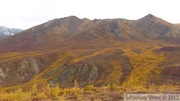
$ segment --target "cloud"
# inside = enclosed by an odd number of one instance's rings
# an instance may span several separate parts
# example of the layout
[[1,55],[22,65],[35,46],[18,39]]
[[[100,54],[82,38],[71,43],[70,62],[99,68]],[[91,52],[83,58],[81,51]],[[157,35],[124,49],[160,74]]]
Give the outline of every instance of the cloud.
[[39,24],[43,23],[47,21],[55,18],[59,18],[67,16],[74,15],[81,18],[85,18],[85,17],[90,19],[101,18],[101,19],[108,18],[121,18],[134,19],[132,20],[138,19],[148,14],[149,13],[151,13],[166,20],[170,22],[176,23],[180,22],[180,14],[178,13],[180,8],[179,4],[179,0],[149,0],[151,1],[143,0],[2,0],[0,6],[0,14],[1,12],[0,21],[0,25],[3,26],[11,27],[20,28],[26,29]]

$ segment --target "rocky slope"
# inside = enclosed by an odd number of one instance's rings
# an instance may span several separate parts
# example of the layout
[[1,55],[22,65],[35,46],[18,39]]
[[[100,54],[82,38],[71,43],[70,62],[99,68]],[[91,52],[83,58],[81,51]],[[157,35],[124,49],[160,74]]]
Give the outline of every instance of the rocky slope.
[[180,34],[179,25],[175,25],[167,22],[150,14],[138,20],[114,19],[100,19],[98,20],[80,19],[74,16],[57,19],[52,20],[24,31],[11,37],[1,40],[0,41],[0,86],[8,86],[22,84],[27,85],[35,83],[41,84],[44,83],[53,83],[51,84],[59,83],[60,85],[65,87],[73,85],[74,80],[77,80],[80,86],[84,86],[89,83],[91,83],[97,86],[107,85],[111,83],[126,86],[149,86],[154,84],[158,85],[167,84],[176,85],[180,84],[179,73],[180,63],[178,54],[180,53],[179,49],[180,41]]
[[180,40],[179,42],[180,35],[179,37],[180,34],[179,33],[180,31],[178,27],[180,25],[174,25],[161,19],[154,16],[150,14],[148,15],[143,18],[139,20],[134,23],[134,28],[139,31],[142,35],[148,38],[155,40],[162,40],[169,43],[179,44]]

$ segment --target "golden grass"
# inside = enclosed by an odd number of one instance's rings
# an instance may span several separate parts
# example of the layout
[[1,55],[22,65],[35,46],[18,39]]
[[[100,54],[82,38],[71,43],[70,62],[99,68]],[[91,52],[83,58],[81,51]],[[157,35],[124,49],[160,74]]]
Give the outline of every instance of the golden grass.
[[142,87],[143,86],[137,86],[133,88],[123,88],[122,86],[118,86],[111,83],[109,85],[101,87],[95,87],[91,84],[90,84],[83,88],[79,88],[76,83],[75,86],[70,88],[61,88],[57,85],[53,86],[48,84],[43,86],[36,85],[36,84],[32,86],[30,90],[25,91],[21,89],[18,89],[14,91],[1,91],[0,93],[0,97],[1,101],[53,101],[66,101],[77,100],[81,101],[93,99],[95,101],[102,101],[106,99],[111,99],[112,101],[112,98],[114,95],[121,96],[123,100],[123,94],[126,93],[175,93],[180,91],[180,86],[174,86],[168,85],[158,86],[154,85],[147,89]]

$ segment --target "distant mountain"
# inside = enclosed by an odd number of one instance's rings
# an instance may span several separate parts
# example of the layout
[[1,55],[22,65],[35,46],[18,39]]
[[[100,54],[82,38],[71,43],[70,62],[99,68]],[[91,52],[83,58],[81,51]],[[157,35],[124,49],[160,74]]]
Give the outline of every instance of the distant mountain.
[[172,24],[151,14],[148,15],[138,20],[129,20],[117,18],[118,19],[99,19],[91,20],[84,18],[85,19],[80,19],[74,16],[64,17],[66,18],[55,19],[31,28],[13,36],[0,40],[0,86],[9,86],[27,83],[28,81],[30,85],[36,83],[42,84],[45,83],[51,83],[53,84],[58,83],[62,86],[73,86],[73,81],[76,80],[81,87],[91,82],[95,86],[107,85],[112,83],[126,87],[138,86],[147,87],[153,85],[161,85],[165,84],[170,85],[180,85],[180,77],[179,73],[180,69],[180,59],[179,55],[180,53],[179,49],[180,45],[180,25]]
[[0,38],[1,38],[14,35],[15,34],[22,32],[22,30],[21,29],[9,28],[2,26],[0,26]]

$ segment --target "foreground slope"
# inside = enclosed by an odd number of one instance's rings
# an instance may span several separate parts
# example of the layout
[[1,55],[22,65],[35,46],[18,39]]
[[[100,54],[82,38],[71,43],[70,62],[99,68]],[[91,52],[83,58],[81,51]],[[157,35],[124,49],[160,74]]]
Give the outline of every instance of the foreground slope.
[[82,19],[72,16],[59,19],[55,19],[34,27],[14,36],[1,40],[0,41],[0,86],[10,86],[22,84],[26,87],[33,84],[38,84],[49,83],[54,84],[59,83],[62,87],[73,86],[75,79],[81,87],[89,83],[91,83],[97,86],[107,85],[111,83],[127,87],[132,86],[139,86],[148,87],[152,85],[161,85],[165,84],[169,85],[179,85],[180,83],[179,75],[180,65],[179,56],[180,52],[179,48],[180,42],[180,33],[178,25],[171,24],[150,14],[140,19],[135,21],[123,19],[104,19],[94,20]]

